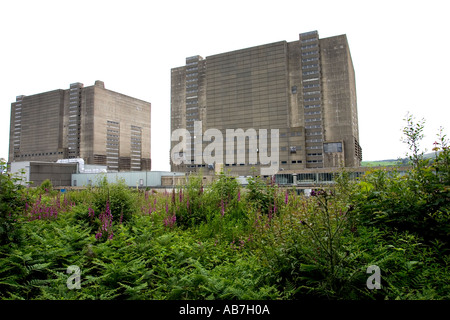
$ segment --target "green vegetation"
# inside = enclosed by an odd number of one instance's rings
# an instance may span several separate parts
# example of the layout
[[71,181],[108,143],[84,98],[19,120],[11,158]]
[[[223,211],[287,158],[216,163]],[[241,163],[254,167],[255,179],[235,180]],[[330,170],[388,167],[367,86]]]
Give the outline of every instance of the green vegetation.
[[382,167],[397,166],[408,165],[408,161],[390,159],[388,160],[368,161],[362,161],[361,164],[362,167]]
[[[293,190],[281,188],[272,182],[252,177],[247,188],[242,188],[233,177],[222,173],[211,185],[203,185],[201,177],[191,176],[185,187],[162,193],[129,189],[120,181],[112,184],[102,180],[90,189],[60,193],[52,189],[48,182],[37,188],[20,187],[17,183],[20,177],[5,173],[1,175],[0,212],[0,299],[281,299],[450,299],[450,175],[448,142],[441,132],[435,146],[436,156],[426,161],[417,148],[423,125],[416,125],[410,117],[405,135],[411,150],[412,169],[405,175],[376,168],[357,181],[351,180],[345,169],[338,173],[335,186],[314,190],[310,197],[299,195]],[[369,289],[366,284],[368,277],[367,268],[374,265],[381,269],[381,289]],[[78,266],[81,271],[80,289],[68,289],[71,274],[66,272],[69,266]]]

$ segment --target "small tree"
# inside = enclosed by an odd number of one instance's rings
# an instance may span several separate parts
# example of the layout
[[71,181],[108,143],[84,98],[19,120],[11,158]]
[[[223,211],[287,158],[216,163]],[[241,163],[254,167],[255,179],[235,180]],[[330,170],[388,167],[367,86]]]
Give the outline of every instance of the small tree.
[[423,152],[420,152],[420,148],[419,143],[424,137],[423,131],[425,122],[425,119],[421,119],[419,122],[415,123],[415,118],[411,114],[407,113],[405,121],[407,122],[406,126],[403,129],[404,138],[402,138],[402,142],[406,143],[410,151],[407,155],[411,161],[414,168],[417,169],[420,167],[423,159]]

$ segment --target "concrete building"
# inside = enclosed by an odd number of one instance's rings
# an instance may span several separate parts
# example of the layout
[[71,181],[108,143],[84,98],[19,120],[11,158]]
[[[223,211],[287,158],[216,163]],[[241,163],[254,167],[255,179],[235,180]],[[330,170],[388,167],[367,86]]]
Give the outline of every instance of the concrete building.
[[157,171],[148,171],[142,172],[119,172],[97,173],[83,173],[79,172],[71,175],[71,185],[69,182],[68,186],[75,187],[81,187],[94,186],[99,184],[99,182],[106,178],[108,183],[115,183],[121,180],[129,187],[134,188],[145,188],[149,187],[156,188],[166,188],[180,186],[184,185],[186,177],[184,173]]
[[151,169],[150,135],[151,124],[150,119],[151,104],[147,102],[106,89],[102,81],[96,81],[95,85],[86,87],[81,83],[72,83],[69,89],[64,90],[60,89],[28,96],[17,96],[16,101],[11,104],[11,120],[10,133],[9,162],[22,161],[40,161],[55,162],[60,159],[82,158],[86,164],[106,165],[109,171],[143,171]]
[[72,174],[77,173],[77,163],[59,163],[39,161],[20,161],[20,162],[11,162],[11,173],[23,173],[24,180],[21,184],[33,187],[37,187],[41,185],[43,181],[49,179],[53,187],[63,187],[71,185]]
[[[171,131],[185,127],[193,138],[199,129],[203,135],[206,130],[213,128],[221,131],[226,140],[226,129],[255,129],[258,134],[256,138],[260,139],[260,129],[279,129],[279,170],[297,170],[345,166],[356,167],[360,165],[362,154],[359,138],[355,74],[346,35],[320,38],[317,31],[300,34],[299,40],[291,42],[282,41],[205,57],[195,56],[186,58],[186,65],[171,69]],[[251,174],[254,166],[258,174],[264,166],[258,158],[254,165],[249,160],[249,155],[252,150],[251,138],[246,138],[245,147],[235,147],[233,156],[235,161],[231,163],[208,163],[195,161],[200,148],[195,149],[195,141],[178,155],[183,158],[182,164],[175,164],[171,158],[171,171],[194,172],[201,170],[207,175],[218,165],[223,165],[224,170],[243,176]],[[245,155],[245,161],[238,161],[240,153]],[[223,156],[228,155],[224,141]],[[202,151],[209,143],[202,141]],[[194,126],[201,121],[201,129]],[[257,152],[270,151],[257,148]],[[178,142],[172,141],[172,149]]]

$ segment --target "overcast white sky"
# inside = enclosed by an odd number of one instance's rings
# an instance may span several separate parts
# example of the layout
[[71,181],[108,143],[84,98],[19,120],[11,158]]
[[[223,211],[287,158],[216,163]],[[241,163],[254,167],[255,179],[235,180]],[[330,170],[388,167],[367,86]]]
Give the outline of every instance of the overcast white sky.
[[449,102],[448,98],[450,67],[450,21],[447,0],[411,1],[390,0],[364,1],[304,1],[264,0],[252,1],[239,0],[217,1],[149,1],[127,0],[27,1],[16,0],[0,2],[0,158],[8,158],[10,107],[17,95],[30,95],[56,89],[67,89],[71,83],[82,82],[86,86],[94,85],[95,80],[104,80],[106,88],[147,101],[152,102],[152,170],[169,170],[170,134],[170,69],[185,64],[185,58],[197,54],[204,57],[215,54],[283,40],[290,41],[298,40],[298,34],[317,29],[321,38],[342,34],[347,34],[355,70],[358,103],[360,142],[363,150],[363,160],[391,159],[405,156],[406,146],[400,142],[405,115],[409,111],[417,117],[426,119],[425,139],[421,145],[431,151],[440,125],[449,133]]

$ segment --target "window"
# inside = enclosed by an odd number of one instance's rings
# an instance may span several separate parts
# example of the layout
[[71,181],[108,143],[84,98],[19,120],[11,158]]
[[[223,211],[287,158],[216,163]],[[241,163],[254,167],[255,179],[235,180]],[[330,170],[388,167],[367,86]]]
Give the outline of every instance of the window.
[[303,40],[302,38],[301,42],[304,43],[310,42],[317,41],[317,38],[311,38],[309,39],[305,39]]
[[318,91],[310,91],[308,92],[304,92],[304,95],[312,95],[319,94],[322,92]]
[[302,69],[306,69],[318,67],[318,64],[312,64],[310,65],[306,65],[302,66]]
[[310,119],[305,119],[305,122],[311,122],[320,121],[323,119],[319,118],[312,118]]
[[306,141],[307,143],[322,142],[322,139],[307,139]]
[[321,114],[321,111],[311,111],[310,112],[306,112],[303,114],[307,115],[310,115]]
[[342,152],[342,143],[340,142],[337,142],[333,143],[324,143],[324,152],[330,153],[335,152]]
[[297,86],[292,86],[291,90],[292,94],[296,94],[297,92]]
[[304,72],[301,74],[305,76],[308,75],[317,74],[320,72],[316,70],[317,71],[310,71]]
[[312,51],[308,52],[304,52],[303,51],[302,56],[306,56],[316,54],[318,54],[318,51]]
[[308,58],[300,60],[302,61],[303,64],[304,62],[317,61],[318,59],[318,57],[314,57],[312,58]]
[[313,44],[309,45],[306,45],[301,47],[302,50],[311,48],[316,47],[317,47],[317,44]]
[[319,84],[306,84],[308,85],[303,85],[303,88],[307,89],[308,88],[319,87]]

